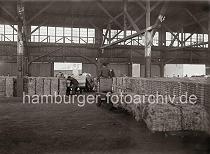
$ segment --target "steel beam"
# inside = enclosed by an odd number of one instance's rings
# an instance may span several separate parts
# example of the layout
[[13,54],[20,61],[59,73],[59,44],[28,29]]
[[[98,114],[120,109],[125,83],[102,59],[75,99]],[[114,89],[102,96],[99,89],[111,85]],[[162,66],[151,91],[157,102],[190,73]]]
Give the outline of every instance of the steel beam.
[[161,1],[156,2],[153,6],[152,6],[150,11],[152,12],[152,11],[158,7],[161,3]]
[[199,43],[187,46],[180,47],[176,48],[166,49],[169,51],[181,50],[181,49],[193,47],[197,46],[204,45],[208,44],[210,42],[201,42]]
[[54,2],[55,1],[50,1],[48,5],[47,5],[38,12],[32,17],[27,21],[27,24],[29,24],[40,15],[50,7]]
[[113,21],[120,29],[124,29],[123,28],[120,23],[116,20],[117,19],[113,17],[108,11],[101,3],[102,2],[98,2],[97,0],[97,4],[100,9],[112,20],[113,20]]
[[127,33],[126,35],[127,29],[127,19],[126,15],[127,9],[127,0],[123,0],[123,8],[124,18],[123,16],[124,24],[124,28],[123,26],[124,33],[124,37],[126,37]]
[[197,24],[202,28],[203,32],[207,32],[208,31],[200,22],[188,9],[185,9],[188,14],[189,15],[190,15]]
[[169,46],[170,47],[172,47],[174,43],[177,39],[179,35],[179,33],[178,31],[176,35],[175,36],[177,37],[174,37]]
[[118,40],[107,45],[102,46],[101,49],[107,48],[117,44],[128,40],[134,38],[138,36],[140,36],[144,35],[146,31],[151,31],[152,29],[156,29],[160,26],[156,25],[152,25],[154,26],[151,26],[147,28],[142,30],[138,33],[138,32],[129,36],[126,37]]
[[136,32],[140,32],[140,30],[133,20],[131,16],[130,16],[128,12],[125,12],[126,15],[130,23]]
[[13,15],[13,14],[8,11],[8,9],[7,9],[1,4],[0,3],[0,7],[9,17],[10,15],[10,17],[13,21],[17,21],[17,17]]
[[121,16],[123,15],[123,12],[122,12],[117,15],[107,23],[110,24],[113,22],[115,21],[113,20],[116,20]]
[[[156,26],[160,26],[161,28],[162,23],[165,19],[165,13],[167,8],[168,2],[164,2],[159,14],[156,20],[154,25]],[[157,31],[157,29],[153,29],[151,33],[151,38],[152,38],[149,43],[152,44],[153,43],[153,39],[155,35],[155,34]]]
[[173,34],[173,32],[167,25],[163,24],[163,25],[167,31],[168,31],[175,37],[173,38],[177,39],[180,44],[182,43],[179,39],[175,34]]
[[[134,20],[135,25],[136,24],[145,16],[145,12],[143,13],[139,16],[139,17]],[[130,29],[132,26],[131,25],[127,28]]]
[[135,2],[144,10],[146,10],[146,8],[142,2],[140,1]]

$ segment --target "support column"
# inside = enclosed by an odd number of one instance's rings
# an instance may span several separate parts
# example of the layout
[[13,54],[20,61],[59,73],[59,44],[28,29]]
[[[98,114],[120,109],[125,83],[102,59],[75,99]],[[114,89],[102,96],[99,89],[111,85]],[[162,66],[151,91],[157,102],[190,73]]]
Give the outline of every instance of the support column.
[[[210,11],[209,9],[208,16],[208,49],[206,55],[207,60],[206,58],[206,65],[207,63],[206,68],[206,74],[209,75],[210,75],[210,61],[209,63],[210,55]],[[210,2],[208,2],[209,4],[210,6]]]
[[162,28],[161,27],[159,34],[159,46],[161,50],[160,51],[160,65],[159,63],[160,69],[160,77],[164,77],[164,73],[165,61],[165,56],[166,58],[165,54],[166,54],[164,49],[163,48],[165,47],[166,43],[166,31]]
[[131,49],[129,53],[130,55],[130,56],[128,64],[128,76],[131,77],[132,77],[132,72],[133,72],[132,68],[133,60],[132,61],[133,58],[132,51]]
[[127,9],[127,0],[123,0],[123,9],[124,17],[123,15],[124,20],[123,18],[124,22],[124,27],[123,25],[124,30],[123,28],[124,31],[124,38],[128,35],[126,34],[127,30],[127,19],[126,15]]
[[101,47],[103,39],[103,29],[96,28],[95,31],[96,31],[95,36],[95,44],[98,46],[96,47]]
[[24,38],[23,40],[24,26],[23,22],[24,18],[24,9],[23,5],[21,1],[18,1],[17,6],[18,21],[18,25],[17,40],[17,68],[18,72],[17,79],[17,95],[18,97],[22,97],[23,93],[23,78],[25,74],[24,75],[24,71],[25,73],[24,68],[25,70],[24,65],[25,61],[24,54]]
[[184,29],[182,25],[181,30],[181,47],[185,46],[184,45]]
[[[208,47],[207,60],[209,60],[210,56],[210,9],[208,12]],[[210,6],[210,2],[208,2],[209,4]],[[210,64],[209,63],[209,65],[210,65]]]
[[99,48],[101,47],[103,40],[103,29],[96,28],[95,39],[96,39],[95,42],[96,40],[96,45],[98,49],[97,56],[96,65],[96,69],[97,77],[99,77],[100,67],[101,69],[101,64],[102,50],[104,50]]
[[[150,38],[151,40],[150,32],[147,31],[145,34],[145,77],[147,78],[151,77],[151,47]],[[150,0],[149,0],[147,1],[146,2],[146,28],[150,27]]]
[[54,62],[50,62],[51,66],[51,77],[54,77]]

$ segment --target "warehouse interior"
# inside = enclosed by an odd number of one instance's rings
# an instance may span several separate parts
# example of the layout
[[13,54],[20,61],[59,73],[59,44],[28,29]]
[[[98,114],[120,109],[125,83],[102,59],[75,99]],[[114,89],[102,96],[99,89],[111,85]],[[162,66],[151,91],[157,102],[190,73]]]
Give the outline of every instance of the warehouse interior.
[[[178,95],[184,93],[182,88],[186,85],[185,91],[195,92],[199,97],[199,101],[204,104],[205,113],[210,114],[210,100],[209,96],[210,88],[210,6],[209,0],[195,1],[185,0],[181,1],[153,0],[64,0],[39,0],[35,1],[27,0],[13,0],[9,1],[3,0],[0,5],[0,103],[0,154],[49,153],[61,154],[70,153],[171,153],[200,153],[210,153],[210,143],[209,134],[197,132],[186,136],[163,133],[154,133],[148,129],[144,121],[136,122],[129,113],[119,110],[110,111],[105,107],[99,108],[93,105],[88,105],[82,108],[77,106],[40,104],[34,105],[21,103],[24,93],[29,93],[31,87],[35,86],[35,95],[44,94],[45,88],[38,89],[37,85],[49,79],[49,84],[62,73],[65,79],[69,76],[79,76],[84,73],[90,74],[92,78],[98,79],[102,62],[108,64],[109,69],[114,71],[115,78],[112,82],[115,92],[125,92],[124,87],[132,89],[132,93],[143,93],[150,90],[155,92],[156,84],[176,82],[179,89]],[[7,92],[11,84],[7,82],[7,78],[12,78],[12,92]],[[138,84],[144,86],[146,82],[150,83],[143,89],[133,88]],[[163,85],[159,86],[157,92],[164,92]],[[191,90],[189,82],[195,84],[195,89]],[[50,94],[54,92],[50,84]],[[59,78],[57,88],[62,82]],[[38,78],[44,78],[41,82]],[[35,80],[35,84],[29,83]],[[96,88],[92,93],[96,94]]]

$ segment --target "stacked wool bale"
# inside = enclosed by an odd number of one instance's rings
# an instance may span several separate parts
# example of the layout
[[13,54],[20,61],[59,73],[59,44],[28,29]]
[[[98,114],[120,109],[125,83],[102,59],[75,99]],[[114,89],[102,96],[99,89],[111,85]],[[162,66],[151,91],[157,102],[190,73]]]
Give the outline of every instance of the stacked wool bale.
[[43,95],[44,93],[44,78],[40,77],[37,77],[36,80],[36,94],[39,95]]
[[67,83],[66,79],[59,79],[59,95],[66,95],[66,91],[67,87],[66,86],[66,81]]
[[[208,120],[208,115],[202,103],[201,104],[199,100],[197,105],[182,105],[160,104],[137,104],[133,103],[129,104],[117,104],[121,107],[134,114],[136,120],[142,119],[141,115],[145,115],[144,120],[147,124],[148,128],[153,131],[169,131],[190,130],[203,131],[207,131],[210,127]],[[164,95],[166,92],[170,95],[180,96],[188,92],[188,94],[195,94],[200,100],[204,99],[209,101],[210,87],[202,83],[197,83],[196,81],[192,81],[188,79],[181,79],[179,83],[177,79],[153,79],[147,80],[149,79],[126,78],[126,87],[131,87],[132,92],[140,94],[154,94],[155,91],[158,91],[159,93]],[[199,94],[199,90],[202,90],[203,87],[205,93],[201,92]],[[206,105],[209,110],[210,108],[210,103]]]
[[12,77],[6,77],[6,97],[13,97],[14,95],[14,80],[16,80]]
[[[136,93],[127,92],[121,93],[122,92],[118,93],[120,92],[116,93],[113,93],[112,96],[113,96],[112,101],[114,102],[113,105],[114,107],[123,109],[132,114],[137,121],[142,120],[143,110],[144,107],[146,107],[146,104],[143,104],[143,100],[141,99],[140,101],[142,102],[134,102],[134,99],[138,100],[135,97]],[[122,100],[121,99],[120,95],[123,95]],[[126,95],[130,95],[129,97],[125,97]],[[119,98],[117,101],[117,97]]]
[[177,131],[181,130],[181,113],[179,109],[168,104],[149,104],[146,110],[145,112],[144,110],[144,120],[147,125],[148,128],[152,131]]
[[46,95],[50,95],[51,93],[51,78],[46,78],[42,79],[44,80],[44,84],[43,87],[44,85],[43,89],[44,87],[43,94]]
[[15,77],[6,77],[2,76],[1,78],[0,76],[0,97],[6,97],[4,96],[8,97],[12,97],[14,96],[15,82]]
[[204,84],[200,83],[199,83],[197,84],[196,85],[196,94],[194,95],[196,95],[198,99],[198,103],[202,104],[203,105],[204,105],[206,101],[205,98],[206,98],[205,93],[206,89],[205,91],[206,86],[205,82]]
[[207,113],[204,107],[200,105],[194,105],[186,104],[181,106],[182,114],[182,129],[185,130],[203,131],[209,132],[209,118]]
[[0,77],[0,97],[2,97],[6,95],[6,81],[5,77]]
[[59,82],[58,78],[51,78],[51,87],[50,85],[51,89],[51,95],[54,95],[55,93],[58,94],[59,90],[59,84],[58,80]]
[[[58,83],[59,79],[58,78],[54,78],[48,77],[50,78],[44,77],[28,77],[26,78],[25,79],[25,91],[27,91],[28,95],[32,96],[33,95],[54,95],[55,93],[58,94],[59,86],[59,81]],[[66,82],[65,85],[66,87]]]
[[120,76],[117,80],[117,84],[118,92],[123,92],[124,88],[123,83],[123,78],[121,77]]
[[112,81],[112,88],[115,93],[117,90],[117,86],[116,88],[117,84],[117,78],[113,78]]
[[27,84],[27,88],[28,94],[29,95],[31,96],[36,94],[36,78],[32,77],[28,77],[26,80]]

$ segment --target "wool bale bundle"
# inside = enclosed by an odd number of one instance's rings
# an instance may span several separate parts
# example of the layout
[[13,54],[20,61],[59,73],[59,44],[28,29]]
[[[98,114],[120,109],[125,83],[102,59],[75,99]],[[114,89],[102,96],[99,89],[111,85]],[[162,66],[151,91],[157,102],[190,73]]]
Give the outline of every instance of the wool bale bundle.
[[145,102],[143,96],[144,95],[137,95],[136,93],[126,92],[124,93],[112,93],[111,97],[112,97],[111,101],[112,101],[114,107],[123,109],[132,114],[136,121],[142,120],[142,117],[144,109],[148,104],[148,102]]
[[172,105],[177,108],[181,111],[181,122],[182,130],[193,131],[204,131],[208,132],[209,128],[209,117],[207,112],[206,111],[204,106],[198,103],[194,104],[192,104],[188,101],[184,103],[181,102],[179,97],[178,99],[178,97],[174,99],[174,103],[170,105]]
[[159,131],[180,131],[181,129],[181,113],[179,109],[171,105],[167,104],[149,104],[147,108],[144,113],[144,120],[149,130],[154,131],[152,132]]
[[205,93],[205,84],[197,83],[196,84],[195,94],[198,99],[197,102],[200,104],[204,105],[205,103],[205,96],[206,98]]
[[112,80],[112,86],[113,92],[116,92],[117,90],[117,85],[116,80],[118,79],[114,78]]
[[125,88],[130,89],[130,91],[134,90],[132,89],[131,78],[126,78],[126,83],[127,81],[126,86],[127,87]]
[[184,95],[188,90],[188,82],[181,82],[181,92],[179,96],[182,95]]
[[206,106],[210,107],[210,84],[206,84],[205,86],[204,84],[204,96],[205,100],[204,98],[205,103],[204,101],[204,106]]
[[66,95],[66,91],[67,87],[66,85],[67,81],[66,79],[59,79],[59,95]]
[[188,89],[187,93],[190,95],[195,95],[196,93],[196,83],[190,82],[188,84]]
[[27,85],[28,95],[30,95],[31,96],[36,94],[36,78],[30,77],[29,77],[25,80],[27,80],[26,83],[27,81]]
[[51,78],[51,95],[54,95],[55,93],[58,94],[59,90],[59,82],[58,78]]
[[44,78],[44,95],[50,95],[51,93],[51,78]]
[[123,92],[124,87],[123,89],[124,86],[123,83],[123,78],[121,77],[120,76],[117,80],[118,93],[119,92]]
[[[138,89],[137,93],[140,94],[147,94],[146,91],[147,84],[145,79],[141,78],[143,79],[139,79],[139,84],[137,88]],[[135,84],[134,85],[135,87]]]
[[6,95],[6,78],[4,77],[0,77],[0,97],[2,97]]
[[14,78],[12,77],[6,77],[6,97],[13,97],[14,95]]
[[167,90],[166,91],[167,94],[172,96],[173,94],[173,87],[172,89],[173,85],[173,82],[169,81],[166,83]]
[[180,90],[180,82],[175,81],[171,82],[173,83],[171,88],[173,89],[173,95],[175,96],[179,96],[181,88]]
[[36,80],[36,94],[39,95],[43,95],[44,93],[44,78],[40,77],[37,77]]
[[209,118],[207,113],[205,109],[202,105],[195,105],[185,104],[181,106],[182,114],[182,129],[185,130],[200,131],[204,131],[209,132],[210,128],[209,127]]
[[165,95],[167,94],[167,90],[168,86],[167,85],[167,81],[159,81],[161,92],[160,94]]

